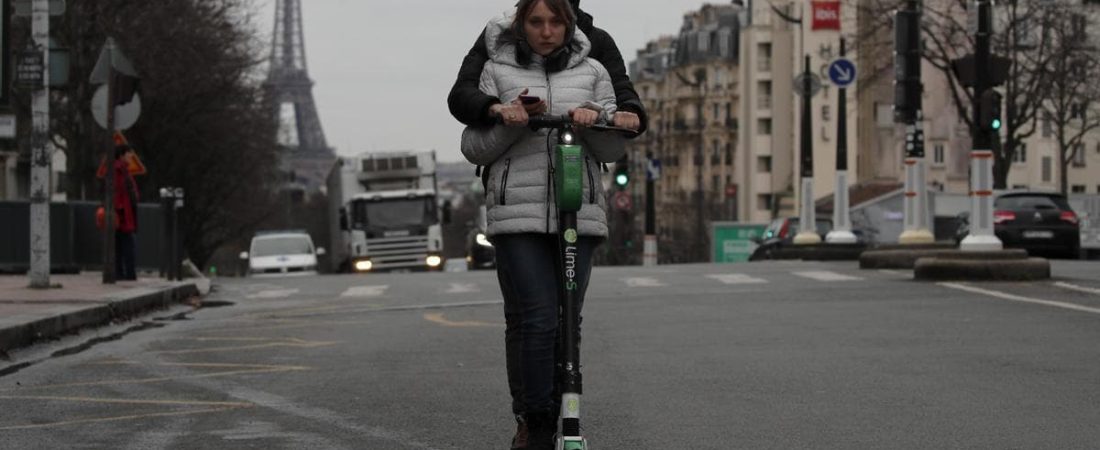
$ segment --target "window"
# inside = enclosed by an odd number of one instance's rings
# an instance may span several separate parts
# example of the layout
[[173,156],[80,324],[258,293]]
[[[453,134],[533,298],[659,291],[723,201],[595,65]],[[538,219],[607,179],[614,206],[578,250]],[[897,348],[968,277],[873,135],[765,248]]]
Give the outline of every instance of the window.
[[729,166],[733,164],[733,151],[731,143],[727,142],[725,148],[725,165]]
[[757,209],[761,211],[768,211],[772,210],[773,200],[773,194],[759,194],[757,204]]
[[1052,122],[1053,118],[1051,112],[1047,110],[1043,110],[1042,131],[1042,137],[1047,138],[1051,137],[1053,133]]
[[772,173],[772,156],[761,156],[757,158],[757,173]]
[[1053,162],[1051,157],[1047,156],[1042,158],[1042,183],[1049,183],[1052,181],[1053,173]]
[[769,118],[762,118],[758,120],[758,135],[772,135],[772,120]]
[[1082,194],[1086,193],[1086,186],[1084,185],[1073,185],[1071,188],[1071,192],[1077,194]]
[[1012,159],[1014,163],[1021,164],[1025,164],[1027,161],[1027,147],[1026,143],[1019,143],[1016,149]]
[[771,71],[772,51],[771,43],[760,43],[758,46],[758,71],[763,72],[767,72]]
[[714,103],[713,106],[713,113],[712,120],[715,121],[719,121],[720,119],[720,104],[718,103]]
[[1085,154],[1086,150],[1083,143],[1078,143],[1073,150],[1072,163],[1074,167],[1080,168],[1086,166],[1086,161]]
[[939,165],[944,164],[945,158],[945,146],[941,143],[936,143],[933,148],[933,163]]
[[760,81],[758,84],[758,109],[770,109],[772,102],[772,86],[771,81]]
[[821,106],[821,110],[822,120],[827,122],[831,120],[831,110],[830,105],[826,104]]
[[721,180],[720,176],[716,175],[712,176],[712,193],[717,193],[715,194],[722,192],[721,185]]
[[712,143],[711,161],[710,162],[711,166],[717,166],[721,164],[721,148],[719,140],[714,140]]

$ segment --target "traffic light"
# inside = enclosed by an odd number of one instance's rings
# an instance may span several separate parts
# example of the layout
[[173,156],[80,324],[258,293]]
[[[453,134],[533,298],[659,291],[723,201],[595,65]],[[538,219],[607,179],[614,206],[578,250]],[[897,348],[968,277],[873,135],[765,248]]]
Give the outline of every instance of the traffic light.
[[625,189],[629,183],[630,179],[629,166],[627,158],[625,157],[615,162],[614,176],[613,180],[616,187],[621,190]]
[[894,54],[895,74],[895,121],[903,123],[911,123],[917,120],[917,111],[921,109],[921,61],[920,38],[920,11],[909,9],[901,9],[895,13],[895,50]]
[[1002,97],[1000,93],[993,89],[988,89],[981,94],[979,106],[980,108],[980,125],[984,131],[998,132],[1002,126]]

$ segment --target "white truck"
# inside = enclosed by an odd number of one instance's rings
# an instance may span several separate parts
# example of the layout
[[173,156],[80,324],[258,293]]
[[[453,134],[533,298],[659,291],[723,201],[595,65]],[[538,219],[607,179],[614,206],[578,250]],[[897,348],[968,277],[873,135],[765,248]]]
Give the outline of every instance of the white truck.
[[443,242],[442,225],[449,220],[450,211],[437,205],[436,155],[434,151],[421,152],[404,152],[370,153],[350,158],[338,157],[327,179],[329,206],[332,270],[339,272],[364,272],[394,270],[439,270],[443,265]]

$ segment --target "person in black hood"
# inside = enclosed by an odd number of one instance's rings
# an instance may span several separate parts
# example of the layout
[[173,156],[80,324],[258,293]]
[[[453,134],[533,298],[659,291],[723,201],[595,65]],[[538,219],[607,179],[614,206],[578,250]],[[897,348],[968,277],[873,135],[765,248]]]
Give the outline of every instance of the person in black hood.
[[[592,16],[579,9],[580,0],[569,0],[577,16],[576,26],[588,36],[593,46],[589,56],[598,61],[608,70],[612,78],[619,113],[614,118],[614,125],[639,130],[639,134],[644,133],[647,127],[648,118],[641,101],[628,75],[622,55],[614,40],[606,31],[594,26]],[[469,126],[491,126],[495,124],[502,106],[500,99],[484,94],[479,88],[479,80],[484,66],[489,58],[483,33],[477,40],[464,59],[456,80],[448,97],[448,104],[451,114],[462,123]],[[545,103],[525,105],[528,113],[533,115],[545,112]]]

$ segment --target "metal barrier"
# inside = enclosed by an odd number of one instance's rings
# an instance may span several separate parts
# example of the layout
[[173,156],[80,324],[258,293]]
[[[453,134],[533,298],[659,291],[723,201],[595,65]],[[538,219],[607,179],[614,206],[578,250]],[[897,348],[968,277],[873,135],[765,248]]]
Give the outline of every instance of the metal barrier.
[[[102,231],[96,226],[95,213],[101,203],[74,201],[62,203],[52,203],[50,210],[50,253],[51,273],[74,273],[84,270],[101,270],[103,255]],[[23,273],[29,269],[30,227],[30,203],[23,201],[0,201],[0,273]],[[164,253],[164,216],[161,205],[154,203],[138,204],[138,230],[135,235],[136,247],[136,266],[139,271],[157,271],[161,266]]]

